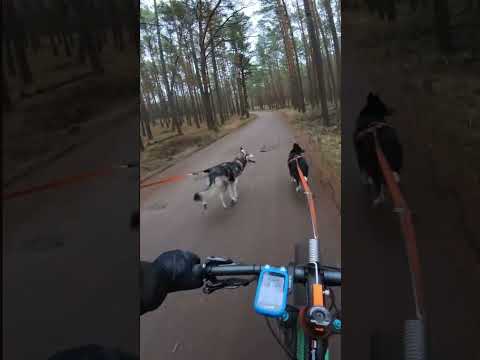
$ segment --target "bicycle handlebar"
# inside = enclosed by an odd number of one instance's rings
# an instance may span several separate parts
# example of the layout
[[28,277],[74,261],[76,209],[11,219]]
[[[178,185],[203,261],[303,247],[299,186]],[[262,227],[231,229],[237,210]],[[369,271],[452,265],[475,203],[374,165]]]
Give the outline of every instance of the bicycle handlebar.
[[[193,273],[198,275],[205,279],[205,278],[219,276],[238,276],[259,275],[264,265],[252,265],[230,264],[228,265],[216,265],[212,266],[206,265],[195,265],[193,269]],[[333,270],[319,269],[323,276],[323,281],[326,286],[341,286],[341,272]],[[305,282],[307,278],[306,266],[294,266],[294,282]]]

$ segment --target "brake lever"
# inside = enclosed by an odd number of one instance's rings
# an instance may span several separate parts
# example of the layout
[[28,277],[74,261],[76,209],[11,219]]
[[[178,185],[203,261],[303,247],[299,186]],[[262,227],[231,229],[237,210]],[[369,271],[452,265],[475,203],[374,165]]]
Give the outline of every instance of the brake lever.
[[230,259],[219,257],[218,257],[211,256],[206,258],[205,267],[211,266],[228,265],[232,264],[234,263],[232,259]]
[[224,287],[222,283],[212,284],[214,283],[206,283],[203,288],[202,290],[204,294],[210,294],[215,291],[223,288]]
[[225,289],[235,289],[241,286],[247,286],[257,278],[253,277],[249,279],[231,278],[223,280],[214,279],[218,282],[215,283],[210,280],[206,282],[203,288],[203,292],[206,294],[210,294],[216,290]]

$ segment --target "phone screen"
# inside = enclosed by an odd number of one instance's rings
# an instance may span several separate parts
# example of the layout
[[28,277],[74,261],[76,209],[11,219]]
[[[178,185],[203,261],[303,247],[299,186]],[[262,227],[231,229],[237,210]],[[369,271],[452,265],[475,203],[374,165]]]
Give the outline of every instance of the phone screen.
[[257,305],[262,308],[274,311],[278,311],[281,309],[283,300],[283,294],[285,282],[285,277],[281,275],[273,273],[264,273],[257,300]]

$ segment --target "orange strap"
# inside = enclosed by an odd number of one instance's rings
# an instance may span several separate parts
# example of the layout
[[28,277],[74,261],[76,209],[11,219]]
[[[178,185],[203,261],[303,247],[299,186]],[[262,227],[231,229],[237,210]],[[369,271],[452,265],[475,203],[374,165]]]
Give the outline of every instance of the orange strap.
[[298,163],[298,158],[296,161],[297,168],[300,178],[303,187],[306,195],[309,207],[311,220],[313,229],[313,235],[316,240],[318,237],[318,228],[316,211],[313,199],[313,194],[307,182],[304,177],[303,172],[302,172]]
[[405,199],[402,194],[398,185],[394,177],[393,172],[378,142],[376,133],[374,133],[375,144],[377,157],[388,188],[391,194],[395,208],[399,210],[400,221],[402,230],[406,243],[407,254],[409,261],[409,265],[412,278],[412,283],[417,310],[417,316],[421,319],[423,312],[423,289],[421,279],[421,275],[420,262],[417,247],[416,235],[411,216],[411,212]]
[[315,306],[324,306],[324,300],[323,285],[321,284],[313,284],[312,289],[313,293],[312,300],[312,305]]

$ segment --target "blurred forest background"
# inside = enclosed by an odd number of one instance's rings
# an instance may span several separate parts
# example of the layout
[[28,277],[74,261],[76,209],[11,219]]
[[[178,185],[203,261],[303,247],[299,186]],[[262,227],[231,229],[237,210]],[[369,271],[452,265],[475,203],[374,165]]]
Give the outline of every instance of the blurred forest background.
[[407,194],[414,210],[430,204],[425,202],[425,192],[414,188],[416,181],[418,189],[421,183],[418,179],[429,179],[429,189],[449,203],[447,212],[453,215],[458,237],[467,239],[469,248],[476,259],[480,262],[480,229],[478,225],[478,205],[480,201],[480,0],[391,0],[387,1],[369,0],[344,0],[342,18],[348,37],[348,46],[359,54],[359,58],[375,85],[375,90],[380,92],[386,103],[398,110],[391,122],[400,130],[401,138],[414,153],[407,154],[406,161],[412,184],[411,194]]
[[102,0],[68,1],[64,0],[4,0],[2,4],[3,33],[2,50],[2,93],[4,186],[8,185],[19,178],[70,150],[76,144],[82,143],[114,126],[126,112],[138,111],[138,52],[131,49],[139,49],[138,14],[138,1]]

